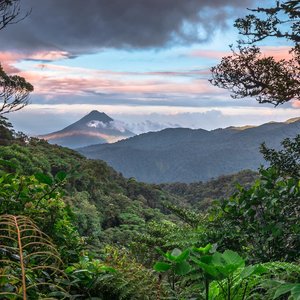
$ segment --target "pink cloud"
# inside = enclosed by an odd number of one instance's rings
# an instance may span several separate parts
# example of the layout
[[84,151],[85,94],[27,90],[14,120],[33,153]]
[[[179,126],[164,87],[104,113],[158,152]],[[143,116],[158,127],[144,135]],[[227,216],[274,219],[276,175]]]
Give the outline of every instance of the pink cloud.
[[[275,60],[286,59],[290,59],[291,57],[289,50],[292,48],[285,46],[265,46],[261,47],[262,54],[265,56],[273,56]],[[218,59],[220,60],[223,57],[231,55],[232,53],[229,49],[228,51],[208,50],[194,50],[188,55],[195,57],[203,58]]]
[[188,55],[195,57],[205,58],[214,59],[221,59],[222,57],[230,55],[231,52],[230,51],[226,51],[210,50],[194,50]]
[[87,69],[82,76],[74,76],[71,72],[66,75],[65,71],[61,73],[58,72],[50,73],[46,71],[45,74],[42,69],[41,71],[21,72],[20,75],[24,77],[35,86],[35,92],[39,94],[50,95],[75,95],[83,95],[88,91],[92,91],[102,93],[121,93],[130,94],[135,93],[139,94],[146,93],[178,93],[182,94],[193,93],[208,93],[216,90],[206,80],[198,79],[199,80],[194,79],[187,82],[174,82],[166,78],[161,78],[154,80],[144,80],[137,76],[137,78],[129,80],[124,77],[119,77],[118,72],[116,76],[114,76],[109,71],[107,75],[104,71],[98,72],[93,70],[89,73]]
[[[135,94],[154,93],[161,94],[165,93],[172,94],[187,94],[191,93],[200,94],[208,93],[212,92],[217,93],[215,88],[210,85],[207,80],[208,70],[189,70],[169,71],[147,72],[116,72],[108,70],[97,70],[79,67],[64,66],[44,63],[32,64],[31,70],[19,71],[19,75],[25,77],[35,88],[35,93],[50,97],[57,95],[83,95],[90,92]],[[181,81],[180,77],[186,78]],[[15,57],[16,60],[21,58]],[[56,55],[52,57],[60,57]]]
[[10,74],[13,73],[17,73],[20,71],[13,65],[24,57],[22,54],[14,52],[0,52],[0,63],[6,72]]
[[292,102],[292,107],[297,108],[299,108],[300,110],[300,100],[296,100]]
[[10,74],[13,73],[15,74],[20,72],[20,70],[19,69],[15,67],[15,64],[23,60],[29,60],[50,61],[55,61],[63,59],[70,57],[70,53],[63,51],[42,51],[38,52],[29,53],[11,52],[0,52],[0,62],[6,72]]
[[34,53],[28,56],[27,59],[35,60],[58,61],[56,60],[66,59],[70,57],[70,53],[65,51],[48,51],[50,52],[45,51],[41,51],[41,52]]

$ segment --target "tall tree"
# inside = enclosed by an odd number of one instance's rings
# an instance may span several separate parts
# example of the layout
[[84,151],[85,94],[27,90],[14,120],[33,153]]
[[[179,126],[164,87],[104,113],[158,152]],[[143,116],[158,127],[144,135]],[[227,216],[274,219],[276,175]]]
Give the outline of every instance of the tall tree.
[[[0,117],[4,114],[9,112],[16,111],[22,108],[28,104],[29,99],[29,95],[33,90],[33,86],[29,83],[22,77],[16,75],[10,76],[6,74],[0,63]],[[20,16],[20,0],[0,0],[0,30],[9,24],[17,23],[18,22],[28,15],[28,13],[23,16]]]
[[[230,90],[232,98],[255,97],[259,103],[270,103],[276,106],[291,100],[300,100],[300,4],[299,0],[292,0],[290,1],[276,1],[273,7],[250,9],[251,13],[245,17],[237,19],[234,26],[238,29],[243,38],[238,41],[238,46],[235,51],[232,46],[232,55],[222,58],[220,64],[212,68],[212,78],[211,83],[216,86]],[[276,60],[272,57],[263,56],[260,48],[254,44],[269,37],[287,40],[291,46],[289,59]]]

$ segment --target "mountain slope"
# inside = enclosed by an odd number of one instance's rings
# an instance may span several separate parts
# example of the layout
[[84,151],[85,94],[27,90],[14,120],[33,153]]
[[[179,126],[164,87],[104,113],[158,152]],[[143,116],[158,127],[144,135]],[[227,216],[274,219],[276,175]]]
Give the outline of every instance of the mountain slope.
[[71,148],[75,148],[82,147],[94,144],[115,142],[119,140],[133,136],[134,134],[123,127],[119,122],[115,121],[104,113],[94,110],[76,122],[59,131],[55,132],[45,135],[39,137],[47,140],[51,143]]
[[264,161],[262,156],[259,152],[260,143],[266,142],[267,146],[278,149],[282,140],[287,137],[294,137],[300,133],[300,118],[281,123],[269,123],[254,127],[236,128],[232,127],[210,131],[179,128],[163,130],[159,132],[151,132],[112,144],[96,145],[79,149],[79,152],[90,158],[102,159],[118,171],[122,172],[125,177],[134,177],[141,181],[154,183],[169,182],[187,182],[204,181],[222,175],[234,173],[244,169],[256,170]]

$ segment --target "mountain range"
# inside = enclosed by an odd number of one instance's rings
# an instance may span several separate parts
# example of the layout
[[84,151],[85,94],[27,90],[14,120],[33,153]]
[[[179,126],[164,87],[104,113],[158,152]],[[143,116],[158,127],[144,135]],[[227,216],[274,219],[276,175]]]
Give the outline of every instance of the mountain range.
[[121,122],[116,121],[104,113],[94,110],[76,122],[59,131],[40,136],[38,137],[44,139],[52,144],[56,144],[73,149],[88,146],[93,144],[110,143],[115,142],[126,138],[134,136],[135,134],[125,128],[124,127]]
[[272,122],[257,126],[231,127],[209,131],[201,129],[171,128],[156,132],[151,132],[139,135],[111,144],[100,144],[78,149],[79,152],[89,158],[100,159],[105,161],[126,177],[134,177],[138,180],[150,183],[177,182],[187,182],[206,181],[221,175],[232,174],[244,169],[256,170],[260,165],[265,164],[263,157],[259,150],[260,144],[265,142],[268,147],[279,149],[280,143],[284,138],[293,137],[300,133],[300,118],[295,118],[284,122]]

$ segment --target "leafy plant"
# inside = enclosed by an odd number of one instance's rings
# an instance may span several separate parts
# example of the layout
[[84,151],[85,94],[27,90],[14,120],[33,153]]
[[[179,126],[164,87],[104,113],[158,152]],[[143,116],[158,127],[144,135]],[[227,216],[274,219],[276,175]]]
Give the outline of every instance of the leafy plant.
[[31,220],[24,216],[2,215],[0,217],[0,294],[2,298],[11,299],[39,299],[48,298],[64,299],[67,297],[67,293],[62,284],[67,278],[63,270],[63,263],[56,248],[51,242],[49,237],[42,232]]
[[[229,299],[227,300],[239,299],[244,300],[247,294],[248,283],[247,281],[249,277],[255,274],[261,274],[265,272],[265,269],[260,265],[249,266],[245,267],[245,260],[235,252],[230,250],[227,250],[222,253],[216,252],[212,255],[208,255],[202,256],[199,260],[193,259],[201,268],[203,270],[206,283],[206,299]],[[213,285],[209,286],[209,281],[213,281]]]
[[260,179],[249,189],[240,188],[240,191],[228,199],[217,202],[215,207],[210,216],[212,232],[217,234],[211,238],[216,240],[223,249],[230,248],[237,251],[247,253],[253,262],[279,261],[281,260],[288,261],[296,260],[299,256],[300,241],[298,237],[300,232],[299,213],[299,208],[300,190],[299,179],[293,178],[285,178],[281,177],[276,168],[260,169]]
[[[42,231],[51,236],[55,243],[59,245],[64,252],[71,251],[74,257],[81,250],[82,244],[80,237],[72,223],[70,212],[62,199],[62,187],[66,174],[59,172],[53,179],[49,176],[40,173],[30,176],[7,173],[0,177],[0,214],[6,214],[23,215],[33,219],[36,224],[40,227]],[[63,255],[65,260],[67,255]]]
[[267,284],[275,286],[275,293],[273,297],[273,299],[277,299],[283,295],[288,294],[286,293],[290,294],[289,300],[299,300],[300,298],[300,283],[284,283],[276,281],[272,281]]

